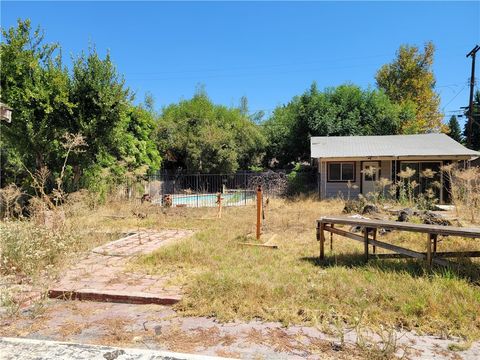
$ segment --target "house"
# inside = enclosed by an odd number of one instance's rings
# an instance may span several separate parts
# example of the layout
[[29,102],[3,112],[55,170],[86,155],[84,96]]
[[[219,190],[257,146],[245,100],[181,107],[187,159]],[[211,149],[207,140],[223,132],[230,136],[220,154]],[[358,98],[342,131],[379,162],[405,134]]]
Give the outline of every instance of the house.
[[[382,178],[395,182],[399,179],[397,174],[408,167],[416,171],[410,180],[415,180],[419,185],[415,191],[423,192],[428,188],[434,188],[441,203],[448,201],[447,181],[441,176],[440,167],[453,162],[459,162],[466,167],[470,161],[480,156],[479,152],[468,149],[445,134],[432,133],[430,134],[373,136],[311,137],[311,157],[318,169],[318,192],[322,199],[340,196],[354,198],[361,194],[366,196],[378,189],[378,180]],[[427,169],[433,170],[429,177],[422,176]],[[432,186],[432,181],[436,181],[442,186]]]

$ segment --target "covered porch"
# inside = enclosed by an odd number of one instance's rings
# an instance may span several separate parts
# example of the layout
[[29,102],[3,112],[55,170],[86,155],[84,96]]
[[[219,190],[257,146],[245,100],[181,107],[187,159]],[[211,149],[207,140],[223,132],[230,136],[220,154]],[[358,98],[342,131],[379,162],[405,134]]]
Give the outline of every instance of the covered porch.
[[[389,191],[391,185],[401,181],[415,181],[417,185],[414,190],[415,194],[425,193],[428,189],[432,189],[440,203],[449,203],[448,180],[442,174],[441,170],[442,166],[460,160],[453,158],[400,158],[390,157],[381,159],[361,158],[348,158],[344,159],[334,158],[323,158],[317,159],[319,176],[318,177],[318,192],[321,199],[340,197],[347,199],[357,198],[360,194],[367,198],[372,195],[381,193],[382,196],[392,196]],[[406,174],[406,169],[411,169],[412,176],[403,180],[400,175]],[[462,161],[462,165],[466,167],[467,163]]]
[[398,196],[394,191],[392,195],[388,190],[395,184],[409,182],[414,195],[433,191],[439,203],[446,203],[449,199],[449,188],[448,179],[442,175],[441,169],[443,165],[458,163],[463,167],[468,167],[471,160],[480,157],[479,152],[468,149],[445,134],[439,133],[428,134],[368,136],[337,136],[311,137],[311,157],[316,165],[319,174],[318,179],[318,193],[322,199],[336,197],[353,199],[361,195],[367,197],[372,194],[387,196]]

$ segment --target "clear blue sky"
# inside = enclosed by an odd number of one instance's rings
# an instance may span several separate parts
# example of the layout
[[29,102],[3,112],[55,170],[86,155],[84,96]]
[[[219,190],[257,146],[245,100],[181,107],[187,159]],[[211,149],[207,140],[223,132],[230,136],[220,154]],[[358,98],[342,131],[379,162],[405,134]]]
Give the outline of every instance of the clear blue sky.
[[[272,109],[304,91],[315,80],[321,88],[349,82],[365,87],[375,86],[374,74],[381,65],[392,60],[400,44],[421,45],[431,39],[437,47],[434,69],[445,115],[468,103],[468,79],[470,75],[470,60],[464,56],[476,43],[480,43],[480,2],[340,2],[292,3],[280,2],[244,3],[212,2],[208,3],[122,2],[1,2],[1,19],[2,27],[14,26],[17,18],[30,18],[35,26],[40,25],[46,32],[47,40],[61,43],[66,60],[93,44],[102,55],[109,50],[115,63],[140,102],[149,91],[154,97],[157,108],[182,99],[191,97],[197,84],[203,82],[210,97],[217,103],[237,105],[241,96],[248,96],[251,111]],[[477,78],[480,78],[480,58],[477,63]]]

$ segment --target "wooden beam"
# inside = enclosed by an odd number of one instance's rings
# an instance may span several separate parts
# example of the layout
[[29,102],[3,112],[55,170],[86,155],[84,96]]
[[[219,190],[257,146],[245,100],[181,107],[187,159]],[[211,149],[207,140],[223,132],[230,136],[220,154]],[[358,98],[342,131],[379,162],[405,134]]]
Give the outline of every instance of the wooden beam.
[[321,223],[320,226],[320,260],[323,260],[324,258],[324,252],[325,234],[324,232],[325,228],[325,224]]
[[418,252],[408,249],[400,247],[395,245],[382,242],[381,242],[377,240],[371,240],[370,242],[378,247],[402,254],[404,254],[411,257],[421,259],[425,259],[425,257],[422,253]]
[[363,236],[352,233],[341,229],[332,227],[328,225],[324,225],[323,229],[326,231],[339,235],[346,237],[350,239],[358,241],[363,242]]
[[[330,251],[332,254],[333,250],[333,234],[334,233],[330,232]],[[331,224],[331,227],[334,228],[334,224]]]
[[[367,240],[371,245],[398,253],[410,257],[425,260],[427,256],[427,253],[419,252],[376,240],[372,239]],[[323,226],[322,230],[346,237],[350,239],[355,240],[360,242],[364,242],[364,236],[359,235],[351,233],[347,231],[337,228],[333,228],[330,226],[321,223],[318,225]],[[445,260],[438,258],[432,258],[432,262],[444,266],[448,266],[449,262]],[[440,253],[437,257],[443,257],[439,255],[444,253]],[[472,252],[475,254],[476,252]],[[322,241],[319,242],[322,243]]]
[[432,242],[433,236],[432,234],[428,234],[427,239],[427,251],[426,258],[427,266],[430,267],[431,267],[432,263]]
[[248,246],[265,247],[267,248],[278,249],[278,245],[274,244],[270,244],[252,243],[244,243],[240,242],[239,245]]
[[[369,239],[369,243],[378,247],[388,250],[404,254],[408,256],[421,259],[425,259],[425,256],[421,253],[394,245],[378,241],[378,240]],[[336,228],[332,228],[329,226],[325,226],[325,231],[333,232],[334,233],[357,241],[364,242],[364,237],[359,235],[355,234]]]
[[369,238],[368,236],[369,230],[368,228],[364,228],[364,238],[363,236],[364,244],[364,250],[365,262],[368,262],[369,258]]
[[[480,257],[480,251],[467,251],[463,252],[439,252],[436,254],[436,258],[450,258],[473,257]],[[407,258],[411,258],[411,256],[403,254],[395,253],[384,253],[380,254],[376,254],[374,255],[376,258],[383,259]],[[426,257],[426,253],[424,252],[419,253],[422,254]]]
[[480,228],[464,228],[460,227],[436,225],[422,224],[417,224],[384,220],[361,219],[341,217],[322,217],[316,222],[330,224],[336,224],[367,227],[372,228],[378,228],[398,230],[433,234],[440,235],[445,235],[474,238],[480,238]]

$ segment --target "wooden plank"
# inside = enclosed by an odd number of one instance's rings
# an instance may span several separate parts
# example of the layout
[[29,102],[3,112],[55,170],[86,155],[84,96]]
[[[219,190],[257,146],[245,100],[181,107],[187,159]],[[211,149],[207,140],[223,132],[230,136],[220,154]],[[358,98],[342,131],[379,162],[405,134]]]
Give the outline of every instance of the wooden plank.
[[[424,260],[426,259],[426,253],[419,252],[412,250],[404,248],[391,244],[383,242],[377,240],[369,239],[369,244],[374,245],[377,247],[392,251],[409,257],[416,258]],[[337,228],[333,228],[324,224],[323,225],[325,231],[328,231],[338,235],[340,235],[356,241],[364,242],[364,237],[360,235],[354,234],[344,230]],[[450,263],[441,259],[435,258],[431,261],[440,265],[446,266]],[[322,225],[320,222],[320,226]]]
[[324,230],[332,233],[346,237],[350,239],[358,241],[363,242],[363,236],[352,233],[338,228],[334,228],[330,226],[326,225],[324,225]]
[[[333,234],[331,231],[330,236],[330,251],[332,254],[333,250]],[[334,226],[334,224],[331,224],[332,229]]]
[[395,245],[382,242],[381,242],[377,240],[370,240],[370,242],[378,247],[409,256],[414,258],[425,259],[425,257],[423,253],[417,252],[416,251],[400,247]]
[[480,257],[480,251],[459,251],[455,252],[438,252],[436,253],[436,257],[440,258],[459,257]]
[[[450,258],[473,257],[480,257],[480,251],[462,251],[458,252],[437,252],[436,254],[436,258]],[[390,259],[401,258],[411,258],[411,256],[403,254],[393,253],[387,253],[385,254],[375,254],[375,258],[376,257],[380,259],[387,259],[392,258]],[[426,257],[426,253],[424,252],[419,253],[422,254]]]
[[373,228],[379,228],[399,230],[424,233],[428,233],[440,235],[446,235],[475,238],[480,238],[480,228],[466,228],[450,226],[433,225],[423,224],[417,224],[384,220],[361,219],[342,217],[322,217],[316,221],[320,223],[351,225],[368,227]]
[[[378,259],[403,259],[412,258],[411,256],[404,254],[393,253],[389,253],[387,254],[375,254],[374,257]],[[453,263],[447,261],[439,258],[433,258],[431,262],[444,266],[452,265]],[[420,253],[425,255],[427,254],[425,253]]]
[[[388,250],[405,254],[408,256],[416,258],[425,259],[425,256],[418,252],[400,247],[395,245],[382,242],[376,240],[370,239],[369,242],[372,245]],[[329,226],[325,226],[325,231],[333,232],[334,233],[357,241],[364,242],[364,237],[359,235],[355,234],[336,228],[332,228]]]
[[427,248],[426,261],[428,266],[431,267],[432,263],[432,242],[433,236],[432,234],[428,234],[427,239]]
[[274,244],[270,244],[252,243],[244,243],[240,242],[239,245],[250,246],[263,247],[275,249],[278,249],[278,245]]
[[387,253],[377,254],[379,253],[372,255],[375,257],[373,258],[382,259],[403,259],[412,258],[411,256],[403,254],[395,253]]
[[369,258],[369,236],[368,238],[369,229],[367,228],[364,229],[364,234],[363,238],[364,242],[364,251],[365,261],[368,262]]
[[322,223],[318,226],[320,226],[320,260],[323,260],[324,258],[324,251],[325,235],[324,228],[325,230],[325,225],[326,224]]

